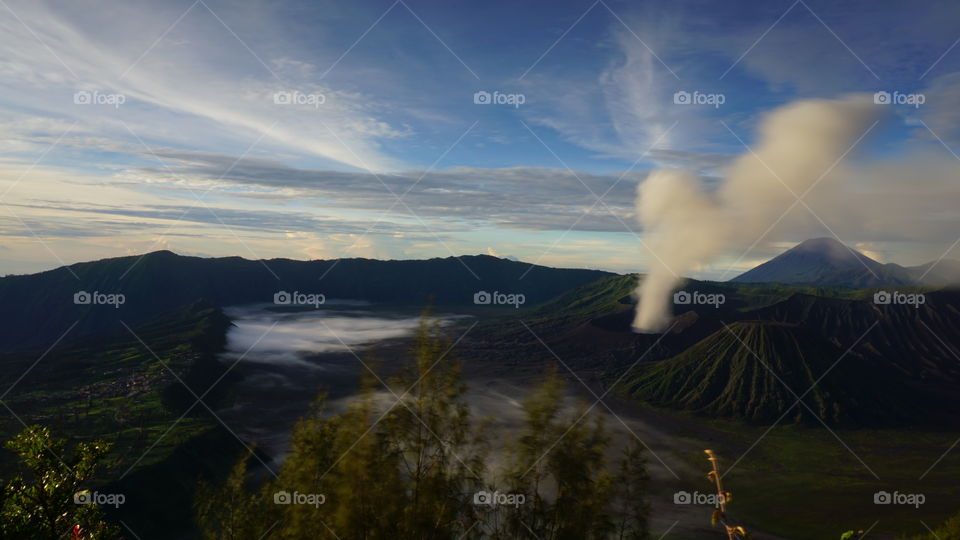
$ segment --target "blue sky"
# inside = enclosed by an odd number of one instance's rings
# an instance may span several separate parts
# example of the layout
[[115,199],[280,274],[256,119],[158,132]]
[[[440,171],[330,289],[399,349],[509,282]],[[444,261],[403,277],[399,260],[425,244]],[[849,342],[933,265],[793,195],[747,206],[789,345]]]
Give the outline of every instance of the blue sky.
[[[35,271],[73,262],[164,249],[209,256],[328,258],[344,256],[411,258],[488,253],[552,265],[643,271],[650,261],[634,211],[635,188],[653,168],[690,167],[709,184],[730,160],[749,151],[764,113],[798,99],[835,98],[851,93],[923,96],[923,105],[889,104],[883,122],[847,158],[852,165],[882,169],[884,196],[925,217],[924,228],[845,226],[774,229],[745,257],[736,252],[696,275],[719,278],[735,262],[743,270],[806,237],[834,235],[882,260],[916,264],[942,256],[957,238],[956,154],[960,151],[960,6],[953,2],[707,2],[430,2],[421,0],[342,2],[50,2],[3,0],[0,33],[0,274]],[[922,190],[910,178],[916,162],[938,171]],[[686,92],[715,104],[675,103],[676,92]],[[474,103],[479,91],[512,103]],[[834,223],[833,209],[822,208],[822,222]]]

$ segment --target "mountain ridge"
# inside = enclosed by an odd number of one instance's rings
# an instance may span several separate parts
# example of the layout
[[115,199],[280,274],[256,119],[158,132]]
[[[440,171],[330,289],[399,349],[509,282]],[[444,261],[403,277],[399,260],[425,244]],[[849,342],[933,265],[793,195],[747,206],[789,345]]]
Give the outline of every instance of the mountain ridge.
[[[0,349],[20,349],[49,346],[62,334],[69,340],[123,327],[119,323],[133,325],[203,299],[215,307],[271,302],[280,291],[323,295],[328,299],[349,299],[381,304],[429,306],[473,306],[475,294],[481,291],[524,294],[526,307],[543,302],[573,288],[612,274],[601,270],[558,269],[483,255],[413,260],[342,259],[307,261],[286,259],[252,260],[239,257],[209,258],[180,255],[166,251],[80,263],[35,274],[0,277],[0,321],[8,331],[0,334]],[[76,304],[75,293],[124,294],[123,305]]]

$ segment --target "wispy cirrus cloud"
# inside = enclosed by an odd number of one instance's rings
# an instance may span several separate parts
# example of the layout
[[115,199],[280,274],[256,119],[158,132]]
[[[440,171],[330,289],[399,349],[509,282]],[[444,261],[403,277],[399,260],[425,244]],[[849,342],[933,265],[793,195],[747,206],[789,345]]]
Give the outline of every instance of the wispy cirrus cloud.
[[[381,152],[380,141],[405,135],[407,130],[384,119],[374,98],[319,77],[325,67],[290,56],[304,54],[303,47],[283,36],[276,15],[261,9],[232,7],[223,11],[227,22],[203,3],[190,5],[139,3],[81,11],[78,6],[50,5],[45,2],[10,2],[10,9],[18,15],[0,19],[4,55],[0,62],[6,106],[15,119],[18,112],[36,118],[78,120],[85,131],[118,140],[142,139],[213,149],[238,151],[262,136],[261,146],[353,167],[383,169],[400,163]],[[75,103],[74,94],[82,91],[94,96],[122,96],[119,106]],[[276,92],[322,97],[299,104],[275,103]],[[105,33],[101,28],[120,18],[124,24]],[[273,26],[279,33],[263,36],[263,29]],[[242,37],[235,35],[234,27],[247,30]],[[248,42],[261,47],[258,53]]]

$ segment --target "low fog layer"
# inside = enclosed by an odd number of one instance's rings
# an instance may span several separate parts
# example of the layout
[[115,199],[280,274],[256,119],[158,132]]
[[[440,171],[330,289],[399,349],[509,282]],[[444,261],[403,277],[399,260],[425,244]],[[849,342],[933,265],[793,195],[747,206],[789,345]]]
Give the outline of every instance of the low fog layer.
[[233,308],[228,311],[236,326],[230,330],[224,360],[234,360],[245,354],[242,361],[272,364],[285,364],[321,368],[318,364],[306,360],[307,356],[318,353],[343,352],[383,340],[408,336],[414,331],[419,323],[419,318],[381,315],[355,310],[335,310],[325,309],[285,313],[271,312],[256,308]]

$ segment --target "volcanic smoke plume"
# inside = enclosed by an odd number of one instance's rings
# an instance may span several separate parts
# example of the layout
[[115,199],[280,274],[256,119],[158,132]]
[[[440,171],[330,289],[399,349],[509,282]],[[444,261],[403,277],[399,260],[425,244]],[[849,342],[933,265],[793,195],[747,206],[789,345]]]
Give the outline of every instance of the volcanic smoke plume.
[[708,192],[693,172],[680,169],[655,170],[638,187],[636,206],[639,221],[644,228],[646,243],[653,255],[650,271],[637,289],[639,303],[633,324],[635,332],[661,332],[669,322],[672,292],[682,275],[693,268],[708,263],[721,254],[745,249],[774,227],[789,225],[793,212],[780,219],[795,200],[816,184],[817,199],[845,196],[832,179],[840,176],[840,162],[879,118],[880,110],[867,95],[833,100],[803,100],[786,105],[767,114],[761,121],[759,142],[726,168],[716,189]]

